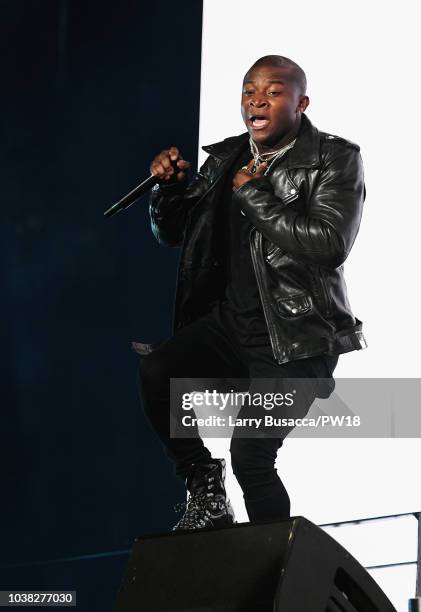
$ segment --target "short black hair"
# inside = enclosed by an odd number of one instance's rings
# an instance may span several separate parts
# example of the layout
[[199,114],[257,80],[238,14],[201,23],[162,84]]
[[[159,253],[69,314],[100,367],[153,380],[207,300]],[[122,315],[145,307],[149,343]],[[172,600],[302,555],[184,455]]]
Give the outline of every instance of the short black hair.
[[292,78],[300,90],[300,95],[306,95],[307,81],[305,73],[301,67],[294,61],[286,57],[278,55],[267,55],[258,59],[251,67],[248,72],[249,72],[253,69],[263,65],[268,66],[284,67],[290,70]]

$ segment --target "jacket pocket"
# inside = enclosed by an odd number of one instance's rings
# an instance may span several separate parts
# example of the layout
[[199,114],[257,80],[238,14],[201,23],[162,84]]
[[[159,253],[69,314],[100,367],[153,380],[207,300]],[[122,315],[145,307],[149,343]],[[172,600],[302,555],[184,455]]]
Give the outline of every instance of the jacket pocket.
[[276,301],[277,310],[279,314],[283,317],[288,317],[295,318],[305,314],[311,311],[313,306],[312,299],[310,295],[306,294],[296,294],[298,295],[291,296],[287,298],[278,298]]

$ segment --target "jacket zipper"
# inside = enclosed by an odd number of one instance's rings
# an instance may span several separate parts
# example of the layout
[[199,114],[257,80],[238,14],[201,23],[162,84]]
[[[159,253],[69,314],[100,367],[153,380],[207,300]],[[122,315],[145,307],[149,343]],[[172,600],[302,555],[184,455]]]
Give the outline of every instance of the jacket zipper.
[[273,258],[281,252],[281,250],[279,247],[275,246],[272,246],[269,251],[268,250],[265,256],[265,260],[269,263],[271,262]]
[[328,292],[324,275],[323,270],[322,268],[319,268],[319,276],[321,284],[323,297],[325,306],[326,314],[327,315],[331,314],[330,313],[330,302]]
[[[273,322],[273,318],[268,301],[264,295],[263,284],[262,278],[259,270],[257,258],[257,253],[262,252],[261,248],[262,244],[262,236],[256,228],[252,227],[250,231],[249,236],[251,255],[254,270],[258,287],[270,340],[273,354],[275,359],[279,364],[281,363],[280,356],[280,349],[278,339],[275,330],[275,326]],[[255,231],[256,239],[256,250],[254,250],[253,237],[253,231]]]

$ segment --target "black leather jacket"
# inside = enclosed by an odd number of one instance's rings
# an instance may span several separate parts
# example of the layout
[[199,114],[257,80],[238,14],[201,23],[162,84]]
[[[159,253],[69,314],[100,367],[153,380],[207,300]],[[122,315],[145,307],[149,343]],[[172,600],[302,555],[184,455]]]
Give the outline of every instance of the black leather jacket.
[[[366,347],[361,321],[354,317],[348,300],[343,267],[358,232],[365,195],[363,167],[359,146],[345,139],[319,131],[303,113],[295,145],[286,156],[273,164],[266,175],[243,184],[233,195],[233,201],[251,221],[250,246],[253,264],[275,360],[280,364],[293,360],[321,354],[338,354]],[[224,263],[217,213],[223,187],[223,179],[233,161],[248,144],[249,137],[247,133],[202,148],[210,155],[191,181],[155,186],[151,193],[150,210],[152,230],[160,243],[181,248],[174,313],[174,332],[209,311],[215,301],[223,297],[225,288]]]

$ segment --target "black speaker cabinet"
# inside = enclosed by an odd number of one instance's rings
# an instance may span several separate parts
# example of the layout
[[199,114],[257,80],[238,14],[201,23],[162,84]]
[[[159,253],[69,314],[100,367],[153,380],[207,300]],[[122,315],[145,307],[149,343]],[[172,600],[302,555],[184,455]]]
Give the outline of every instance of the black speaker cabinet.
[[118,594],[115,612],[382,612],[397,612],[381,589],[364,568],[340,545],[321,529],[303,517],[296,517],[283,521],[269,521],[254,523],[240,523],[224,528],[169,533],[137,538],[129,560],[127,571]]

